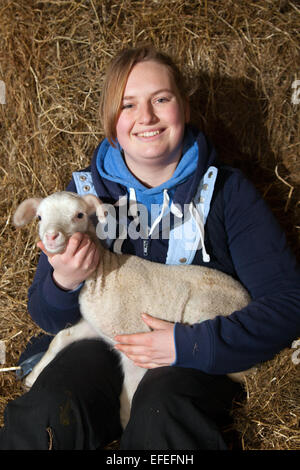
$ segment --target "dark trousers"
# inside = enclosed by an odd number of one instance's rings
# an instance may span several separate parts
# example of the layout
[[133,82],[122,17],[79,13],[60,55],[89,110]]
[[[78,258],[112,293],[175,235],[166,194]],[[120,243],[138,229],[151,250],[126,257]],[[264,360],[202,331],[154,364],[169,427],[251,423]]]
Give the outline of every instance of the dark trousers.
[[122,385],[122,373],[120,369],[117,355],[102,340],[84,340],[71,345],[61,352],[43,371],[29,392],[9,403],[5,411],[5,425],[0,432],[0,450],[32,449],[36,450],[57,449],[63,450],[72,449],[102,449],[113,440],[120,438],[120,450],[133,450],[228,449],[219,429],[229,422],[229,411],[234,397],[241,392],[241,387],[224,376],[211,376],[194,369],[171,367],[163,367],[147,371],[134,396],[130,421],[123,434],[119,419],[119,397]]

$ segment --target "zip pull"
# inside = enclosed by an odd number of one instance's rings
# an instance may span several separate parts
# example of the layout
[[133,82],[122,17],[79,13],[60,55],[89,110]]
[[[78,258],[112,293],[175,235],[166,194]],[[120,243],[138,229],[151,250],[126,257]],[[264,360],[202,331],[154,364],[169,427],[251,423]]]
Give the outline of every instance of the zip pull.
[[145,257],[148,256],[149,240],[147,239],[145,240],[143,240],[143,254]]

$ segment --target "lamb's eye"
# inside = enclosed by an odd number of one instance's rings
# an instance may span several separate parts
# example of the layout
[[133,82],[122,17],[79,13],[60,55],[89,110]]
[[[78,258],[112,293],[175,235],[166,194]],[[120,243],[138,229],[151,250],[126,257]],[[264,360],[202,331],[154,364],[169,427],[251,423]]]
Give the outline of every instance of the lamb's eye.
[[37,215],[37,218],[40,222],[41,220],[42,219],[40,215]]
[[82,213],[78,213],[77,215],[77,219],[78,218],[80,219],[84,217],[84,214]]

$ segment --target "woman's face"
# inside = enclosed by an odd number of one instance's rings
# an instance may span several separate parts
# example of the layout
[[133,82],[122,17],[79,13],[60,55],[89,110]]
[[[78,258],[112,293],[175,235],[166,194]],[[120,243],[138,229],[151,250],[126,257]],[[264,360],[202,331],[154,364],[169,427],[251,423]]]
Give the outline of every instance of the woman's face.
[[126,163],[134,172],[134,165],[166,164],[180,160],[185,124],[188,119],[188,105],[183,102],[172,77],[167,67],[155,61],[145,61],[135,65],[130,74],[125,88],[121,110],[116,127],[117,139],[124,152]]

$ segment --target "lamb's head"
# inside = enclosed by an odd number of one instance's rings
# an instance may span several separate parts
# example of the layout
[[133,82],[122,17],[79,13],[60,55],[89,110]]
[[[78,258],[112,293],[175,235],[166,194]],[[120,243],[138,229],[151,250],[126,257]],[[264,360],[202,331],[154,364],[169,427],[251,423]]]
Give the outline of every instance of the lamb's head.
[[18,227],[23,226],[37,217],[39,221],[39,236],[45,247],[49,253],[60,253],[64,251],[68,240],[73,233],[78,232],[86,232],[90,226],[89,216],[95,213],[101,222],[105,219],[102,202],[96,196],[88,195],[81,197],[75,193],[67,192],[64,191],[55,193],[43,199],[31,198],[24,201],[19,205],[14,215],[13,222]]

